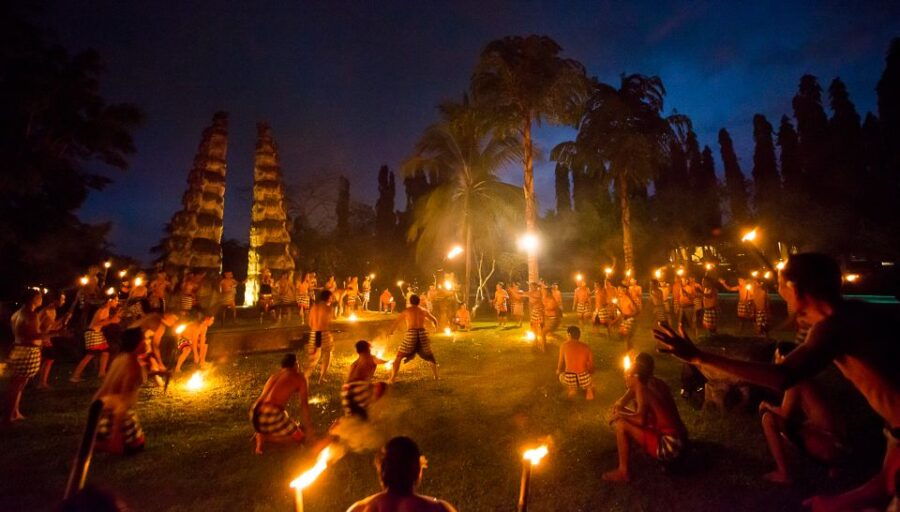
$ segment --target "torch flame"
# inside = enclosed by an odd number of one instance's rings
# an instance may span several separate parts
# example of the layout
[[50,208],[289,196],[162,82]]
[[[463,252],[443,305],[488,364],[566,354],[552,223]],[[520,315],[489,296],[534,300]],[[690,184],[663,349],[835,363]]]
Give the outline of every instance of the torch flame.
[[140,277],[136,277],[134,280],[134,286],[138,287],[143,285],[143,279]]
[[348,318],[348,321],[352,322],[356,322],[358,319],[357,315],[355,313],[351,313]]
[[115,294],[115,288],[113,287],[109,287],[105,292],[107,296],[111,296]]
[[623,367],[626,372],[628,372],[631,368],[632,367],[632,363],[631,359],[629,355],[625,355],[623,359]]
[[83,286],[88,284],[89,280],[88,276],[82,276],[79,280],[80,284]]
[[107,261],[103,263],[104,268],[109,269],[111,266],[112,265],[110,261]]
[[525,333],[524,338],[525,340],[530,342],[536,340],[536,335],[534,331],[530,330],[529,330]]
[[784,261],[780,261],[776,263],[776,269],[780,271],[784,269],[786,265],[786,262]]
[[844,279],[848,282],[853,283],[859,280],[860,279],[860,275],[855,273],[845,274]]
[[546,444],[544,444],[536,448],[527,450],[523,454],[523,459],[527,460],[531,462],[532,466],[535,466],[539,464],[543,457],[547,455],[549,450]]
[[678,268],[680,269],[677,269],[676,273],[678,276],[682,276],[685,274],[685,270],[682,268]]
[[445,327],[443,330],[444,335],[449,336],[453,335],[452,334],[452,331],[450,327]]
[[751,276],[755,278],[756,277],[758,277],[759,273],[759,271],[755,270],[751,272]]
[[453,247],[450,250],[447,255],[447,260],[452,259],[459,255],[463,252],[463,248],[461,246],[457,245]]
[[604,269],[604,273],[608,276],[613,273],[613,268],[611,267],[607,267],[605,268]]
[[187,326],[187,324],[179,324],[175,329],[175,333],[179,335],[183,333],[185,330]]
[[714,267],[714,264],[712,263],[706,263],[705,265],[705,269],[708,271],[713,269],[712,268]]
[[399,280],[396,283],[396,285],[398,288],[403,286],[404,282],[405,281]]
[[185,387],[189,391],[195,392],[201,390],[205,385],[204,379],[202,373],[199,371],[195,371],[192,375],[187,382]]
[[583,276],[581,273],[577,273],[575,277],[576,282],[578,282],[579,283],[583,281]]
[[120,271],[119,271],[118,275],[120,278],[124,278],[127,274],[127,270],[122,270]]
[[753,242],[757,237],[757,228],[755,228],[743,235],[741,239],[742,242]]
[[661,269],[657,269],[654,273],[655,278],[657,279],[661,279],[662,277],[662,271]]
[[750,291],[752,291],[753,287],[752,284],[748,284],[746,285],[745,286],[745,290]]
[[772,272],[770,271],[766,271],[763,276],[765,280],[766,279],[771,279],[772,275]]
[[531,233],[527,233],[520,237],[517,243],[519,249],[524,251],[531,252],[535,251],[539,244],[538,238],[535,234]]
[[453,288],[453,282],[450,280],[448,279],[444,281],[443,285],[444,289],[448,290],[452,290]]
[[315,465],[307,471],[296,478],[290,483],[290,487],[297,490],[302,490],[310,485],[323,473],[327,466],[330,456],[330,446],[326,446],[318,455]]

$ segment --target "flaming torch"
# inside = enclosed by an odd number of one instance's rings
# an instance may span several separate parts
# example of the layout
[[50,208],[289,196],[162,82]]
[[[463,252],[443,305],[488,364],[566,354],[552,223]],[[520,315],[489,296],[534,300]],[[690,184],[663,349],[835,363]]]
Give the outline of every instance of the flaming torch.
[[204,378],[202,373],[199,370],[194,372],[185,385],[186,389],[191,392],[197,392],[201,390],[205,387],[205,383]]
[[773,272],[778,271],[767,258],[763,254],[757,246],[755,242],[758,237],[758,228],[755,228],[744,234],[740,241],[748,244],[751,251],[763,264],[767,269]]
[[530,330],[527,330],[524,336],[524,340],[528,342],[532,342],[536,340],[537,337],[534,331]]
[[543,457],[548,454],[548,446],[545,444],[536,448],[527,450],[523,454],[523,470],[521,479],[520,492],[517,510],[519,512],[526,512],[531,475],[533,467],[538,465]]
[[327,467],[330,457],[331,445],[327,446],[318,454],[316,462],[313,467],[293,480],[289,486],[295,490],[295,512],[303,512],[304,508],[303,501],[303,490],[314,482],[324,471]]
[[630,370],[632,366],[632,363],[630,355],[626,354],[623,358],[623,368],[625,373],[627,374]]

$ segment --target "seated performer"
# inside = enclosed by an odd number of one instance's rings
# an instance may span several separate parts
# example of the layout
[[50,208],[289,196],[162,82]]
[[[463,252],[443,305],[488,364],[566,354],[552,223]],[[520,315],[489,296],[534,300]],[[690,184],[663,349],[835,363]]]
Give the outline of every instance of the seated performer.
[[144,333],[139,329],[126,329],[122,336],[121,351],[113,361],[101,387],[94,396],[94,400],[101,400],[105,406],[97,426],[96,449],[112,453],[130,455],[143,450],[145,442],[144,434],[134,410],[140,388],[146,380],[146,373],[139,361],[138,355],[139,349],[144,344]]
[[99,366],[98,377],[103,378],[106,373],[109,356],[109,345],[102,329],[108,325],[120,323],[120,311],[114,314],[110,312],[118,306],[118,297],[112,296],[102,305],[95,312],[88,328],[84,334],[86,353],[75,368],[69,382],[81,382],[81,375],[87,366],[95,356],[99,356]]
[[364,420],[368,418],[368,409],[370,405],[381,397],[386,389],[385,382],[372,382],[378,365],[388,362],[371,354],[371,345],[368,341],[360,340],[354,345],[358,356],[356,360],[351,364],[347,379],[341,390],[342,404],[345,416],[356,416]]
[[318,298],[310,310],[309,319],[309,325],[310,329],[306,346],[307,366],[307,373],[311,379],[316,368],[320,366],[320,373],[317,383],[322,384],[329,368],[334,345],[333,336],[330,329],[333,314],[332,307],[333,295],[327,288],[319,292]]
[[560,345],[557,372],[560,382],[567,387],[567,396],[574,397],[580,389],[585,390],[586,400],[592,400],[594,396],[594,389],[592,381],[592,375],[594,371],[593,355],[589,346],[580,340],[581,330],[574,325],[567,328],[568,339]]
[[454,316],[453,322],[455,329],[463,331],[469,331],[471,328],[471,315],[466,304],[462,302],[459,307]]
[[425,326],[426,320],[437,326],[437,320],[431,313],[420,307],[420,299],[418,295],[412,295],[409,299],[409,306],[401,312],[392,332],[402,325],[406,325],[406,333],[404,339],[399,348],[393,366],[393,372],[389,382],[394,383],[403,360],[410,361],[417,355],[431,364],[434,379],[438,380],[438,369]]
[[177,344],[177,348],[180,352],[176,363],[175,372],[178,373],[189,355],[193,354],[193,362],[202,370],[205,366],[205,362],[208,346],[206,338],[208,329],[214,322],[215,317],[210,314],[204,314],[201,320],[188,323],[179,336]]
[[614,322],[618,324],[618,330],[620,338],[626,345],[626,350],[630,352],[633,347],[634,326],[638,312],[638,308],[628,291],[625,285],[618,287],[616,298],[615,296],[612,306],[618,310]]
[[[826,398],[824,391],[814,380],[806,380],[785,391],[781,405],[775,405],[765,401],[760,403],[759,410],[762,420],[762,425],[770,451],[776,463],[776,470],[764,475],[765,479],[776,483],[789,484],[792,480],[787,461],[786,445],[793,444],[813,458],[828,465],[832,476],[837,473],[837,466],[845,452],[843,440],[845,433],[845,424],[835,412],[833,406]],[[778,342],[775,354],[775,364],[782,364],[786,356],[799,345],[789,342]]]
[[396,305],[396,303],[393,296],[388,288],[385,288],[380,297],[379,302],[379,309],[381,313],[393,313]]
[[455,508],[447,502],[416,493],[416,487],[420,484],[425,466],[423,457],[414,441],[407,437],[395,437],[388,441],[376,458],[376,466],[382,491],[357,502],[349,508],[347,512],[367,512],[390,511],[417,512],[456,512]]
[[[255,432],[254,436],[256,444],[255,454],[262,454],[265,442],[286,443],[302,443],[306,437],[312,438],[313,428],[309,409],[307,380],[299,368],[295,354],[285,354],[281,362],[281,369],[268,378],[260,395],[250,408],[250,420]],[[286,410],[287,404],[296,392],[300,408],[301,424],[291,420]]]
[[664,382],[653,376],[654,366],[654,359],[646,353],[639,353],[631,369],[626,375],[627,392],[613,405],[613,418],[611,422],[616,432],[618,455],[618,468],[603,474],[603,480],[618,482],[626,482],[630,480],[629,457],[632,442],[636,444],[652,457],[663,462],[672,462],[680,457],[687,442],[687,432],[678,412],[676,404],[669,388]]

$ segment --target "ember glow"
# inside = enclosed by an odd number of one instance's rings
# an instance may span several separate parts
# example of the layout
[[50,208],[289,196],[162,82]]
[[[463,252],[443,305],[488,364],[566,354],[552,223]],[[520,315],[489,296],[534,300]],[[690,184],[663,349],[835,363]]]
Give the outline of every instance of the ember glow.
[[188,391],[195,392],[202,390],[205,386],[205,381],[202,374],[199,370],[194,372],[187,382],[185,387]]
[[459,255],[463,252],[463,248],[458,245],[454,245],[448,253],[447,255],[447,259],[450,260],[454,259],[455,257]]
[[757,228],[755,228],[750,231],[744,234],[742,238],[741,239],[742,242],[754,242],[758,235]]
[[112,265],[110,261],[107,261],[103,263],[104,268],[109,269],[111,266]]
[[358,319],[357,315],[355,313],[351,313],[348,318],[348,321],[352,322],[356,322]]
[[779,271],[783,270],[785,268],[786,264],[786,262],[784,261],[780,261],[776,263],[776,269]]
[[134,280],[134,286],[142,286],[143,282],[143,279],[140,277],[136,277]]
[[450,336],[452,335],[452,331],[450,327],[445,327],[443,330],[444,335],[449,337]]
[[299,491],[304,489],[313,483],[325,470],[329,461],[331,446],[326,446],[318,455],[314,466],[293,480],[289,487]]
[[860,275],[855,273],[844,274],[844,280],[850,283],[853,283],[859,281],[860,277]]
[[548,453],[548,446],[545,444],[536,448],[527,450],[523,454],[523,459],[530,461],[531,465],[534,466],[538,465],[544,456],[545,457]]
[[529,330],[525,333],[524,337],[524,341],[532,342],[536,340],[536,335],[533,330]]

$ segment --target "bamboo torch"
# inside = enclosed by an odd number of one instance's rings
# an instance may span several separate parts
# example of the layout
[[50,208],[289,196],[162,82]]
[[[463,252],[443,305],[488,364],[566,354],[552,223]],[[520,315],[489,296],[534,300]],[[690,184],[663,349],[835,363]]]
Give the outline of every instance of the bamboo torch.
[[517,509],[518,512],[526,512],[531,475],[533,467],[538,465],[543,457],[548,454],[548,446],[545,444],[536,448],[525,451],[523,455],[523,469],[521,478],[519,499]]

